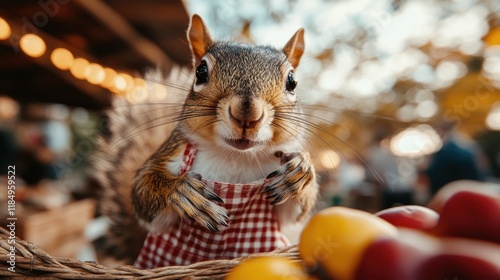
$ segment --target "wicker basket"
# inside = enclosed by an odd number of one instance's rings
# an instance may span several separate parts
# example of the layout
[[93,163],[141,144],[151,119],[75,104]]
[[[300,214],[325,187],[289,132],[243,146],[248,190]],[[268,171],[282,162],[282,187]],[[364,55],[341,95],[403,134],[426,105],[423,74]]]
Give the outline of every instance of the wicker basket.
[[84,262],[67,258],[52,257],[32,243],[16,238],[15,241],[15,274],[7,269],[10,267],[8,254],[12,245],[8,243],[9,237],[9,232],[5,229],[0,227],[0,278],[7,277],[34,277],[38,279],[44,278],[73,279],[160,279],[222,279],[232,268],[245,259],[257,256],[273,255],[277,255],[290,258],[299,261],[297,247],[293,246],[267,253],[256,254],[246,257],[229,260],[216,260],[197,263],[187,266],[176,266],[159,268],[147,270],[141,270],[129,265],[125,265],[114,268],[108,268],[93,262]]

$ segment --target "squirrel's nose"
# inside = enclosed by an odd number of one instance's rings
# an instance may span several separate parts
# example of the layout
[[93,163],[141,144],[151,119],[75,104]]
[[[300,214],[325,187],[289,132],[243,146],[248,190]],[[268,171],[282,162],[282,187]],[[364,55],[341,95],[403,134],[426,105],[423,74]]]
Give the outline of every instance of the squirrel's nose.
[[251,110],[242,110],[238,107],[230,106],[229,109],[229,115],[231,119],[239,128],[248,129],[255,128],[262,120],[264,115],[262,107],[256,106]]

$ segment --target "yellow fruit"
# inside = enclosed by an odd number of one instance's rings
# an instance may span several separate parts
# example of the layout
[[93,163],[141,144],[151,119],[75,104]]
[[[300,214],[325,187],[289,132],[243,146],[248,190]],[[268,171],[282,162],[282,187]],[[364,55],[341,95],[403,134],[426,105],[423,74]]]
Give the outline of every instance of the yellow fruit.
[[358,264],[367,246],[377,238],[388,236],[395,236],[397,233],[397,229],[387,222],[378,217],[363,211],[342,207],[330,207],[319,212],[311,218],[301,234],[299,248],[300,257],[307,265],[312,267],[320,263],[333,279],[344,280],[352,279]]
[[307,280],[308,277],[298,264],[290,259],[276,256],[271,256],[267,257],[258,257],[245,260],[238,265],[226,276],[225,280],[253,280],[257,279],[262,280]]

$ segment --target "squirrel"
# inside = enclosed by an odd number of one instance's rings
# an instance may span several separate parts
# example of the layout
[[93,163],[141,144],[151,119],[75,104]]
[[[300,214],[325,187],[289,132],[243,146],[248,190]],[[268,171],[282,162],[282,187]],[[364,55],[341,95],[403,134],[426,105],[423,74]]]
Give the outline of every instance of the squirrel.
[[[193,70],[175,68],[165,79],[169,103],[145,101],[132,105],[123,98],[116,97],[108,113],[110,136],[99,139],[92,175],[102,187],[101,212],[111,220],[111,228],[108,234],[109,251],[116,257],[135,262],[136,267],[147,268],[168,265],[179,265],[212,258],[229,258],[250,253],[275,249],[274,245],[253,249],[255,244],[268,243],[269,240],[255,240],[256,236],[272,237],[277,247],[290,245],[279,233],[281,226],[303,220],[314,207],[318,191],[314,168],[304,143],[304,122],[300,121],[301,107],[295,91],[297,80],[294,72],[304,52],[304,29],[299,29],[281,49],[268,46],[246,44],[228,41],[215,41],[201,17],[194,14],[186,34],[193,58]],[[228,201],[240,201],[232,197],[235,193],[257,190],[256,186],[260,187],[256,193],[263,208],[255,208],[256,202],[252,200],[243,208],[229,210]],[[158,84],[161,74],[154,72],[146,74],[150,96]],[[230,232],[231,236],[217,237],[213,240],[226,239],[227,243],[210,246],[212,239],[202,239],[211,234],[220,234]],[[243,228],[260,224],[260,214],[269,216],[264,229],[252,230]],[[163,258],[177,259],[158,263],[151,263],[154,249]],[[184,226],[184,230],[176,233],[178,238],[163,235]],[[186,256],[191,254],[200,255],[199,250],[208,250],[202,259]],[[241,246],[232,244],[239,237],[246,238]],[[274,233],[268,235],[266,227],[274,223]],[[196,247],[179,254],[178,247]],[[246,212],[258,211],[256,220]],[[167,253],[165,248],[158,250],[162,246],[173,247],[172,252]],[[240,228],[233,229],[233,225],[238,224]]]

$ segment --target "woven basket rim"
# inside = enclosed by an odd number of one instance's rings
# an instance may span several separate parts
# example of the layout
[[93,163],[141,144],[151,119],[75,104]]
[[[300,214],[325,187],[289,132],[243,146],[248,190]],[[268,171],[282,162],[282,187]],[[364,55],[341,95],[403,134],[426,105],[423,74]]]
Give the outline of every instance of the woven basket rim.
[[[221,279],[235,266],[245,259],[261,256],[279,256],[289,258],[299,262],[297,244],[267,253],[254,254],[244,257],[237,258],[229,260],[214,260],[201,262],[185,266],[174,266],[149,269],[139,269],[130,265],[124,265],[114,268],[109,268],[94,262],[86,262],[69,258],[53,257],[33,243],[15,237],[15,244],[8,244],[10,233],[7,229],[0,227],[0,276],[5,277],[18,277],[22,276],[67,279],[156,279]],[[10,257],[8,254],[12,245],[15,250],[15,273],[8,270],[10,266],[8,262]]]

